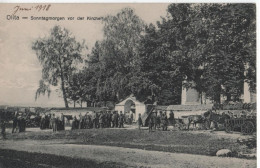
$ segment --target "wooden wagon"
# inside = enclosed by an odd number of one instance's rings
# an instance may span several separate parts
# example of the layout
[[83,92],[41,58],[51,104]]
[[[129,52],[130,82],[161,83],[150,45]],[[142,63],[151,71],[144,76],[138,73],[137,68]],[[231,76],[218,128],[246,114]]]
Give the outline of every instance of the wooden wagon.
[[229,133],[235,130],[236,129],[240,129],[241,133],[245,135],[247,135],[251,134],[256,131],[256,118],[244,118],[240,117],[242,118],[236,118],[226,119],[225,122],[225,131]]

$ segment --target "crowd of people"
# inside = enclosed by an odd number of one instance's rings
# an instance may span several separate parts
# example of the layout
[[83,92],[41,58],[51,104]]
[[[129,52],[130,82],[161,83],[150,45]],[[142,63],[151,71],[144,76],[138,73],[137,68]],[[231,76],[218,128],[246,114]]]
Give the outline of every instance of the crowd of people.
[[46,114],[44,114],[41,118],[40,125],[40,129],[52,129],[53,131],[54,132],[62,130],[65,130],[65,118],[62,112],[60,116],[55,116],[54,112],[53,114],[44,115]]
[[92,115],[91,115],[87,113],[84,116],[80,114],[78,119],[75,115],[73,118],[72,125],[72,130],[77,129],[81,129],[100,128],[124,128],[124,124],[126,120],[125,115],[124,115],[121,110],[119,115],[118,111],[110,112],[112,111],[104,111],[96,112],[94,111]]
[[[150,131],[151,133],[154,128],[154,130],[162,128],[163,131],[167,131],[168,125],[170,125],[174,126],[175,122],[174,115],[173,111],[170,111],[169,117],[167,116],[166,111],[164,112],[160,111],[158,115],[158,112],[152,113],[152,114],[149,119],[148,122],[149,133]],[[139,114],[138,123],[139,125],[142,124],[139,118],[140,118],[140,116]],[[140,130],[140,125],[139,128]]]
[[[87,112],[85,115],[79,114],[79,116],[75,116],[63,115],[63,112],[59,115],[53,113],[47,114],[42,114],[40,122],[40,129],[52,129],[54,133],[55,131],[65,130],[65,118],[67,118],[67,122],[72,119],[71,126],[71,130],[80,129],[103,128],[124,128],[124,124],[126,123],[132,124],[133,120],[133,114],[131,113],[128,117],[120,111],[121,112],[115,111],[101,111],[97,112]],[[161,127],[163,131],[166,131],[169,124],[174,126],[174,113],[171,111],[168,118],[165,112],[159,111],[151,113],[146,121],[150,133],[152,130],[161,129]],[[26,121],[24,117],[15,112],[13,119],[13,124],[12,133],[20,132],[24,132],[26,128]],[[137,122],[139,130],[145,124],[142,120],[141,114],[140,113]],[[5,138],[5,134],[6,122],[1,121],[1,132],[3,137]]]
[[21,132],[25,132],[26,128],[26,121],[25,116],[21,115],[18,115],[20,114],[16,111],[14,115],[13,122],[12,133]]
[[80,129],[102,128],[123,128],[126,121],[125,115],[124,115],[121,110],[120,114],[116,111],[112,112],[110,111],[103,111],[95,112],[91,113],[87,112],[84,116],[80,112],[79,116],[74,115],[71,119],[71,115],[63,115],[63,113],[62,112],[60,116],[53,114],[44,114],[41,118],[40,125],[40,129],[52,129],[54,133],[55,131],[65,130],[65,118],[67,118],[67,122],[68,121],[72,119],[71,128],[71,130]]

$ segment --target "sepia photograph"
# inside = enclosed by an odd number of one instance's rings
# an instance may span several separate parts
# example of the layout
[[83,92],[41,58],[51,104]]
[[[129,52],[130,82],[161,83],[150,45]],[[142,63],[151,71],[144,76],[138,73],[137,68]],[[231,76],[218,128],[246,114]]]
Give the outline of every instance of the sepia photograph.
[[256,11],[257,3],[6,3],[0,2],[0,113],[0,168],[126,168],[130,167],[155,168],[257,168],[257,139],[256,48]]

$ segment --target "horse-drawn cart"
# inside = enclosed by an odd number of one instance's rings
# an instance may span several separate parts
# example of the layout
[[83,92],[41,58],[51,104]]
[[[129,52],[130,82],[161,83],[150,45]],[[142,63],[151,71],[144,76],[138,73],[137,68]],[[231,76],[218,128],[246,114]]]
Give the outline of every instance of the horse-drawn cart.
[[235,130],[236,129],[240,129],[242,134],[248,135],[254,133],[252,132],[256,131],[256,118],[233,118],[229,119],[226,119],[225,122],[225,131],[229,133]]

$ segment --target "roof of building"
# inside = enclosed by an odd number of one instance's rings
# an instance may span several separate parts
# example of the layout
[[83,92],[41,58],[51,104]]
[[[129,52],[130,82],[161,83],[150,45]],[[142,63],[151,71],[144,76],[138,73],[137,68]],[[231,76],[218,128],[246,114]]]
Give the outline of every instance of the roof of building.
[[134,96],[129,96],[129,97],[117,104],[115,105],[118,106],[124,106],[126,102],[130,100],[134,102],[136,106],[137,105],[145,105],[145,104],[137,100],[136,99]]
[[81,113],[91,111],[98,111],[108,109],[105,107],[87,107],[83,108],[51,108],[45,111],[48,112],[57,112],[66,113],[77,112]]
[[212,109],[213,105],[214,104],[202,104],[198,105],[169,105],[167,108],[167,110],[180,111],[199,111],[203,110],[202,111],[210,109]]

